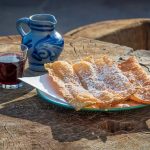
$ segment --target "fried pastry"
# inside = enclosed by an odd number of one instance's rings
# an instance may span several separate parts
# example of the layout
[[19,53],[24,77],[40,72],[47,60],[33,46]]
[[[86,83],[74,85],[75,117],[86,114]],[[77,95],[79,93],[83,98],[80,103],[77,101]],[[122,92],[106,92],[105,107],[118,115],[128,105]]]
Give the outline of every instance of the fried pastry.
[[146,86],[150,85],[150,77],[146,72],[139,64],[136,58],[134,57],[130,57],[129,59],[118,65],[119,67],[131,81],[132,82],[134,83],[135,82],[140,86]]
[[126,61],[120,64],[119,65],[112,61],[109,57],[105,56],[100,57],[97,59],[95,59],[91,56],[86,58],[74,64],[70,64],[65,61],[56,61],[53,63],[45,64],[45,69],[48,70],[49,74],[50,83],[53,84],[54,89],[66,100],[74,107],[78,110],[82,108],[101,108],[120,107],[124,107],[132,103],[136,104],[141,103],[150,104],[150,78],[138,63],[134,57],[130,58]]
[[124,73],[133,84],[139,86],[139,88],[135,94],[131,95],[131,97],[130,98],[135,101],[146,104],[150,104],[150,77],[139,64],[135,57],[132,57],[130,58],[124,62],[120,64],[119,63],[119,67]]
[[[73,65],[73,68],[75,72],[78,76],[84,88],[85,88],[97,98],[104,102],[107,106],[111,106],[112,104],[119,103],[122,101],[126,100],[134,91],[132,85],[125,75],[124,76],[117,66],[112,67],[114,65],[111,60],[106,62],[105,62],[104,58],[100,58],[95,62],[91,59],[85,59]],[[98,69],[101,68],[100,70]],[[113,74],[112,72],[113,70]]]
[[82,87],[82,86],[78,77],[74,72],[72,65],[71,65],[65,61],[57,61],[51,64],[45,64],[45,67],[47,71],[48,69],[50,81],[51,79],[52,83],[53,81],[54,87],[59,93],[61,95],[73,106],[78,110],[84,107],[89,106],[95,104],[99,106],[100,107],[104,107],[103,104],[103,102],[93,96],[89,91]]
[[91,64],[91,63],[85,61],[81,61],[73,65],[73,68],[75,72],[79,78],[81,82],[82,86],[95,96],[97,98],[104,102],[107,106],[111,104],[110,101],[113,100],[114,97],[112,93],[108,92],[108,88],[107,90],[105,83],[103,81],[99,81],[97,77],[97,75],[95,71],[95,70]]

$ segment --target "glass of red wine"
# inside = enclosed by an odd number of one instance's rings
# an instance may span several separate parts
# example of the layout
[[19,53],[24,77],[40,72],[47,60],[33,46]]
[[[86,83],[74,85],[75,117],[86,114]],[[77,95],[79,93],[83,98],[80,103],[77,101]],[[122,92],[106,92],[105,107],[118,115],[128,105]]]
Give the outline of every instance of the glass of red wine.
[[27,57],[27,50],[28,50],[27,46],[26,46],[22,44],[9,43],[3,44],[0,43],[0,85],[2,88],[9,89],[15,89],[21,87],[22,87],[22,83],[18,78],[22,77],[23,76],[23,72],[24,70],[25,64]]

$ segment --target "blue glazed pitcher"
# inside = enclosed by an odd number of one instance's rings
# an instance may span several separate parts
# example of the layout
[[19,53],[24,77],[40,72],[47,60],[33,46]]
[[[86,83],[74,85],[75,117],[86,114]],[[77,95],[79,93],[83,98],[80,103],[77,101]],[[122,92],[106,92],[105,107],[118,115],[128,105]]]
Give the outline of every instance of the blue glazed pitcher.
[[[32,70],[37,71],[45,71],[44,66],[45,63],[56,61],[63,49],[64,43],[64,41],[61,35],[55,30],[55,26],[57,22],[56,18],[52,15],[48,14],[37,14],[29,17],[30,18],[25,17],[18,20],[17,19],[16,26],[16,27],[19,33],[22,37],[22,43],[28,47],[29,48],[28,53],[29,68]],[[30,31],[27,33],[23,30],[22,25],[25,24],[30,28]]]

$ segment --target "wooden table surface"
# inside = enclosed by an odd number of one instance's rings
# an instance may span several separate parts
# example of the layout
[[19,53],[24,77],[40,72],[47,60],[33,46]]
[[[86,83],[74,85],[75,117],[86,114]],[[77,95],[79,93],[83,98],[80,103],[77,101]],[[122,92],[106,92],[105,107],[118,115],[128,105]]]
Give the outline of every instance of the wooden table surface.
[[[23,87],[17,90],[10,90],[0,89],[0,150],[63,150],[102,150],[141,150],[148,150],[150,147],[150,115],[149,106],[144,108],[130,111],[120,112],[107,112],[103,113],[97,112],[77,112],[73,110],[67,110],[42,101],[37,95],[34,88],[26,84]],[[124,56],[130,52],[133,52],[132,48],[104,42],[82,38],[77,38],[65,37],[65,47],[60,59],[65,59],[70,60],[91,54],[99,54],[100,49],[112,54],[113,55],[125,53]],[[1,37],[0,42],[20,42],[20,38],[17,36],[9,36],[5,37]],[[39,75],[35,72],[31,71],[26,68],[25,72],[25,76],[30,76]],[[114,50],[118,53],[113,53]]]

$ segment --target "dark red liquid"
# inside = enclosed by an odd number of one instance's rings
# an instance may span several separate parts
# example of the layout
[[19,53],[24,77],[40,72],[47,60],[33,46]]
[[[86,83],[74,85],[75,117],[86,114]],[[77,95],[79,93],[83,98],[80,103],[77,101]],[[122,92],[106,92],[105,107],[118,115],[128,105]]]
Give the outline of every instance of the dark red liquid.
[[24,68],[25,61],[20,55],[16,54],[2,54],[4,55],[0,55],[0,84],[5,84],[9,85],[16,84],[20,83],[19,77],[22,77],[23,72]]

